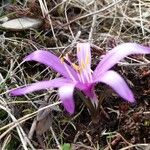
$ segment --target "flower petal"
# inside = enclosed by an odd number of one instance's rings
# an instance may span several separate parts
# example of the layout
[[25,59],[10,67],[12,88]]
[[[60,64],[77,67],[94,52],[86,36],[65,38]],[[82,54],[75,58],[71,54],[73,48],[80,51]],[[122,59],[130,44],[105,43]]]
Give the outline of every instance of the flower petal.
[[76,85],[77,88],[84,92],[84,94],[90,98],[93,98],[95,96],[94,85],[93,83],[81,83],[79,81]]
[[135,100],[132,92],[125,81],[124,80],[117,72],[111,70],[109,71],[108,71],[102,74],[101,77],[96,79],[95,82],[102,82],[108,85],[118,93],[121,97],[130,102],[134,102]]
[[120,45],[119,45],[114,48],[106,54],[106,55],[100,62],[97,66],[94,72],[93,77],[94,78],[96,79],[101,73],[103,73],[108,70],[112,67],[122,59],[128,55],[133,54],[150,54],[150,47],[141,46],[141,45],[134,43],[125,43]]
[[98,101],[97,96],[95,92],[94,85],[96,83],[83,83],[85,84],[81,83],[77,83],[76,86],[76,87],[82,91],[86,96],[90,98],[90,99],[94,105],[98,106]]
[[77,55],[80,67],[81,66],[83,66],[83,63],[87,68],[91,68],[91,55],[90,44],[88,43],[78,43],[77,46]]
[[45,89],[47,89],[53,87],[53,88],[56,87],[60,87],[67,83],[70,83],[70,81],[66,79],[62,78],[57,78],[55,79],[46,81],[42,81],[28,85],[25,87],[14,89],[10,91],[10,93],[12,96],[25,95],[25,94],[40,90]]
[[64,108],[71,114],[73,114],[75,109],[75,106],[73,98],[73,93],[75,86],[72,84],[65,84],[64,86],[60,87],[58,91],[60,98],[62,101]]
[[[66,67],[65,69],[64,64],[65,62],[62,63],[58,57],[47,51],[43,50],[38,50],[25,57],[24,61],[36,61],[44,64],[52,68],[56,71],[58,72],[65,77],[70,78],[71,78],[66,70]],[[77,75],[73,68],[72,69],[69,65],[65,64],[73,76],[77,79]]]
[[88,43],[78,43],[77,46],[77,56],[79,64],[80,69],[80,73],[81,73],[84,79],[84,80],[88,81],[91,79],[89,79],[91,75],[91,55],[90,44]]

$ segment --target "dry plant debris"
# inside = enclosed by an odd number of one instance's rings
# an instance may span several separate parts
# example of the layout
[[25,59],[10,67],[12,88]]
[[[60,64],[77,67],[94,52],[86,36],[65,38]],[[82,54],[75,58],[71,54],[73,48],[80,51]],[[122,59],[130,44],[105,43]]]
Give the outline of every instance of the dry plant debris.
[[[98,86],[97,93],[102,104],[102,108],[99,114],[99,122],[96,124],[91,123],[91,119],[86,108],[75,92],[77,110],[73,116],[69,116],[62,108],[58,99],[57,94],[55,89],[51,90],[38,92],[27,95],[24,97],[10,97],[8,90],[19,86],[45,79],[50,79],[60,76],[52,70],[34,62],[21,64],[22,58],[28,54],[38,49],[46,49],[58,56],[68,54],[71,59],[75,60],[76,49],[75,46],[77,42],[92,42],[92,68],[94,69],[101,58],[116,45],[126,42],[136,42],[150,47],[149,33],[150,34],[149,24],[150,18],[150,0],[95,0],[91,1],[63,0],[29,0],[27,1],[15,0],[7,3],[0,2],[0,13],[2,17],[7,17],[10,19],[25,17],[40,19],[43,21],[43,25],[37,29],[33,29],[20,31],[11,31],[0,28],[0,107],[0,148],[9,150],[14,149],[67,149],[87,149],[92,150],[96,149],[115,150],[134,150],[136,149],[149,150],[150,136],[150,76],[149,69],[150,57],[142,55],[134,55],[126,58],[113,68],[122,75],[128,82],[131,88],[133,87],[137,102],[134,106],[120,100],[122,99],[110,90],[106,91],[107,87],[104,85]],[[40,123],[34,122],[39,114],[45,111],[46,112]]]

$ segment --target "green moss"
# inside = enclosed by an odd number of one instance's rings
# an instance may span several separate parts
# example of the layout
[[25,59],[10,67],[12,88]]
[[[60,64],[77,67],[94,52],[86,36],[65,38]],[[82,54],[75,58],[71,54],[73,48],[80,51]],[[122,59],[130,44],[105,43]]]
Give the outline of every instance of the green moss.
[[67,143],[64,143],[62,146],[62,150],[71,150],[71,144]]

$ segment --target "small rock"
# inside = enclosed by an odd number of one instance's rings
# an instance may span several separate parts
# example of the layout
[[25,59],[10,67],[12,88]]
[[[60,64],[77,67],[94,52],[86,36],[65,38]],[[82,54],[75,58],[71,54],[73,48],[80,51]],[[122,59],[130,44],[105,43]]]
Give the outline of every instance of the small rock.
[[8,21],[8,17],[6,15],[5,17],[1,17],[0,19],[0,23],[4,23],[4,22]]
[[10,20],[2,24],[1,27],[7,29],[16,31],[20,30],[24,30],[32,28],[37,28],[41,26],[42,25],[42,21],[43,20],[30,18],[26,17],[22,17],[24,18],[19,18]]

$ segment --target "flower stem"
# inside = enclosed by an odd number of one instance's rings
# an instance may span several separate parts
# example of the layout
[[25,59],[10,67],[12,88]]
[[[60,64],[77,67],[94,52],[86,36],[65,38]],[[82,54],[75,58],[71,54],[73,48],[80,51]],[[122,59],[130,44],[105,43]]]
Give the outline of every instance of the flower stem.
[[76,90],[78,95],[83,101],[87,107],[90,113],[91,117],[93,123],[95,124],[99,122],[99,107],[95,108],[97,107],[94,107],[90,99],[85,96],[81,91],[77,90]]

